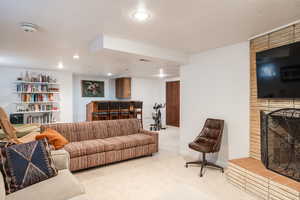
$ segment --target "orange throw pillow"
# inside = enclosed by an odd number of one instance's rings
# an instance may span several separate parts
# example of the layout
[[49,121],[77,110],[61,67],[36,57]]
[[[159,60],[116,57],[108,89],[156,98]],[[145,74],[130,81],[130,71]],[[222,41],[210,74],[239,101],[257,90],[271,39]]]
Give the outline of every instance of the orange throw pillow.
[[36,140],[39,140],[45,138],[48,140],[48,143],[54,146],[56,150],[59,149],[63,148],[65,145],[69,143],[69,142],[66,138],[56,131],[52,129],[48,128],[45,131],[40,134],[36,136]]

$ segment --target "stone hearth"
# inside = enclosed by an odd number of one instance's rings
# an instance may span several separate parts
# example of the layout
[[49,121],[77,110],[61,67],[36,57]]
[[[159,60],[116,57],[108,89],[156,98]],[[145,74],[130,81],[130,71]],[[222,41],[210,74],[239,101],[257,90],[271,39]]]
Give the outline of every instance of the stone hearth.
[[251,158],[242,158],[240,159],[230,160],[229,165],[226,172],[226,176],[228,181],[242,190],[253,194],[257,196],[262,199],[271,200],[300,200],[300,183],[294,180],[287,177],[274,172],[265,168],[261,161]]

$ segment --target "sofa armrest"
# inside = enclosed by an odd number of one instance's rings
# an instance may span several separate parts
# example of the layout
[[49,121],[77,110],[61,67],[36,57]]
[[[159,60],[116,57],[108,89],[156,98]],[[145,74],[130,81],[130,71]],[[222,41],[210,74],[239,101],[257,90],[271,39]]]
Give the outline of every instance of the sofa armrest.
[[51,151],[51,155],[55,166],[57,170],[69,169],[70,157],[69,153],[65,150],[63,149],[59,149],[61,150],[57,150]]
[[1,187],[0,191],[1,189],[0,194],[0,200],[5,200],[6,194],[5,190],[5,186],[3,176],[1,172],[0,173],[0,189]]
[[156,146],[155,152],[158,152],[159,148],[159,133],[157,132],[150,131],[142,129],[141,132],[143,134],[144,134],[154,137],[155,142]]

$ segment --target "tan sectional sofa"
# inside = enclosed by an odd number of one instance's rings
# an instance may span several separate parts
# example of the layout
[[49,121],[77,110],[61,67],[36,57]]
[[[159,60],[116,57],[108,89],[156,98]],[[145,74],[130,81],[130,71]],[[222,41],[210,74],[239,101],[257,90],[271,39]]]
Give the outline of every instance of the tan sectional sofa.
[[51,128],[59,132],[71,142],[63,148],[70,153],[70,170],[75,171],[83,169],[107,164],[142,156],[151,155],[156,152],[158,152],[158,133],[144,130],[141,127],[140,121],[136,119],[124,119],[120,120],[112,120],[74,123],[60,123],[47,125],[43,125],[41,128],[42,132],[46,128]]

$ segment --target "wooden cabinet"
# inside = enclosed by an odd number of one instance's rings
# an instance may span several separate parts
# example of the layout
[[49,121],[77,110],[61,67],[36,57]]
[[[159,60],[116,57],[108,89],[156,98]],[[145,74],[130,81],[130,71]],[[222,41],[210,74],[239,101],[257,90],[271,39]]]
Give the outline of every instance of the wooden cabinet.
[[131,78],[123,77],[125,78],[117,78],[116,81],[116,97],[122,99],[127,99],[131,98]]
[[119,119],[136,118],[140,120],[142,125],[143,121],[143,102],[139,101],[126,101],[120,100],[122,101],[93,101],[86,105],[86,121],[96,121],[100,120]]

